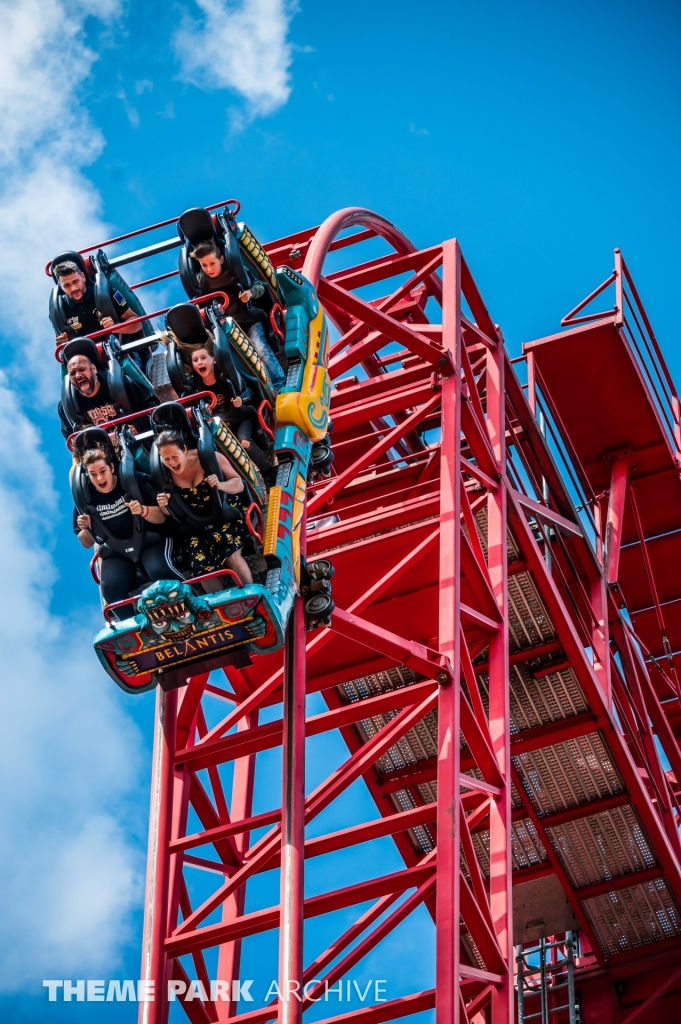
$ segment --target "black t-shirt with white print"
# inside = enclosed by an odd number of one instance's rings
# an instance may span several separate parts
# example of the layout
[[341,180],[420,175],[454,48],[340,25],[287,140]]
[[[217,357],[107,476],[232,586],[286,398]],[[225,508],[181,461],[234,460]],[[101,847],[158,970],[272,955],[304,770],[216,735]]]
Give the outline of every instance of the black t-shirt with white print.
[[[92,500],[91,504],[110,533],[117,539],[125,540],[132,536],[134,524],[133,516],[125,502],[130,499],[125,494],[118,480],[112,491],[107,493],[98,492],[91,484],[90,489]],[[137,473],[136,477],[144,505],[157,505],[156,493],[151,480],[146,474]],[[73,527],[75,534],[79,533],[77,519],[80,513],[74,507],[73,518]],[[99,543],[103,542],[106,538],[96,537]]]
[[[114,403],[110,391],[106,374],[98,371],[99,387],[95,395],[87,396],[78,391],[76,397],[80,414],[78,422],[71,424],[60,401],[58,408],[58,413],[60,418],[62,434],[67,439],[74,430],[105,424],[122,415],[122,409]],[[149,392],[136,380],[125,375],[125,390],[134,413],[159,404],[157,397]],[[139,431],[148,429],[148,419],[142,418],[134,424]]]
[[119,414],[117,406],[113,402],[106,376],[98,375],[100,385],[95,395],[86,396],[78,391],[78,402],[81,412],[81,419],[84,424],[97,426],[117,418]]

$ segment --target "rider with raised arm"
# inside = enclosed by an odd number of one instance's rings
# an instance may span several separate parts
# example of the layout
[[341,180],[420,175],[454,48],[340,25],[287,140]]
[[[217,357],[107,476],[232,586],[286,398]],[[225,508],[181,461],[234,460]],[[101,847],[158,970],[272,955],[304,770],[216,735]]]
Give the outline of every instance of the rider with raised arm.
[[92,548],[96,542],[99,546],[101,590],[105,604],[125,600],[136,581],[136,565],[141,565],[151,582],[163,579],[183,579],[170,561],[170,544],[167,537],[166,516],[156,504],[153,486],[148,476],[139,473],[135,476],[144,502],[128,500],[116,473],[116,465],[112,446],[103,445],[85,450],[80,461],[91,485],[90,499],[84,511],[74,508],[74,531],[84,548]]
[[214,240],[208,239],[197,244],[191,252],[191,256],[199,262],[201,270],[198,276],[199,291],[203,294],[219,291],[226,293],[230,301],[225,315],[232,317],[247,334],[265,365],[275,394],[279,391],[285,382],[285,375],[280,365],[266,339],[261,322],[248,307],[249,300],[261,298],[265,291],[265,284],[256,280],[249,289],[242,291],[229,270],[225,269],[225,258]]
[[[64,348],[63,355],[70,383],[77,393],[78,410],[73,410],[75,419],[68,415],[62,400],[59,404],[58,409],[63,437],[67,438],[73,433],[88,426],[97,426],[123,415],[123,408],[114,401],[95,343],[89,338],[71,340]],[[124,380],[126,393],[133,413],[158,405],[158,399],[136,380],[125,375]],[[144,421],[140,421],[138,428],[143,425]]]
[[[217,463],[225,479],[221,482],[214,473],[206,476],[200,462],[197,450],[189,447],[181,431],[166,428],[158,434],[154,441],[163,464],[169,472],[176,492],[190,510],[200,516],[205,514],[213,505],[212,489],[216,489],[228,495],[228,505],[241,514],[219,525],[210,525],[200,528],[188,526],[180,530],[181,542],[192,576],[200,576],[228,567],[235,571],[244,585],[253,582],[250,570],[242,554],[246,533],[244,514],[244,481],[221,453],[216,452]],[[156,495],[159,508],[169,515],[170,493],[163,492]],[[204,581],[204,589],[218,591],[224,588],[226,581],[216,578]]]

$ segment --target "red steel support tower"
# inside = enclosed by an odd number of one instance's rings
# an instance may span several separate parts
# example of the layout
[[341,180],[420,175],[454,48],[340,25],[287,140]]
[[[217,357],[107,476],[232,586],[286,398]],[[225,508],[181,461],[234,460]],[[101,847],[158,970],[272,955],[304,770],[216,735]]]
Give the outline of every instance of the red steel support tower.
[[[375,1024],[434,1008],[437,1024],[508,1024],[515,1019],[515,945],[579,929],[576,980],[583,1024],[677,1020],[681,1007],[681,847],[679,840],[681,597],[681,510],[679,402],[632,281],[618,253],[614,275],[566,319],[564,333],[526,346],[527,383],[522,385],[455,239],[418,251],[393,225],[367,210],[349,209],[266,247],[275,265],[288,264],[309,277],[339,335],[331,350],[334,473],[307,489],[307,556],[333,560],[335,610],[330,627],[306,633],[301,598],[294,609],[283,653],[216,677],[195,676],[184,689],[158,693],[141,978],[155,982],[156,999],[139,1005],[144,1024],[166,1024],[170,981],[191,1024],[234,1019],[239,1024],[297,1024],[318,993],[344,976],[422,904],[433,919],[436,952],[435,987],[335,1016],[337,1023]],[[206,951],[218,948],[217,978],[230,983],[239,978],[242,941],[267,929],[279,929],[279,982],[284,999],[251,1011],[211,994]],[[362,844],[373,873],[351,884],[305,896],[304,861]],[[373,819],[306,840],[304,827],[362,778],[376,806]],[[347,744],[347,757],[312,791],[305,793],[305,738],[336,730]],[[252,813],[257,754],[281,746],[283,793],[265,813]],[[304,920],[367,904],[334,939],[303,962]],[[246,912],[249,878],[280,867],[280,905]],[[327,255],[381,236],[388,254],[339,269],[324,269]],[[405,866],[386,875],[372,852],[372,842],[391,836]],[[616,288],[615,311],[577,316],[611,284]],[[328,710],[306,717],[305,695],[321,694]],[[204,998],[186,999],[190,977]],[[281,702],[282,718],[262,714]],[[216,701],[228,712],[215,725]],[[567,1011],[557,1011],[549,1019],[568,1022]],[[230,794],[225,766],[233,762]]]

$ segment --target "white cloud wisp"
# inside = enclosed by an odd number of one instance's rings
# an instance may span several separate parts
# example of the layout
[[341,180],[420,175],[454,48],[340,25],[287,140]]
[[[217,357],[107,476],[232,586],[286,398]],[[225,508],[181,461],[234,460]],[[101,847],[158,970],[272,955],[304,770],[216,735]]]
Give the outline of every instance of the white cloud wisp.
[[0,755],[0,821],[0,871],[5,883],[0,929],[0,992],[17,991],[43,977],[86,976],[89,971],[114,966],[129,932],[131,907],[140,899],[141,858],[130,838],[131,795],[141,775],[141,740],[137,729],[120,707],[91,650],[93,620],[75,625],[49,611],[50,587],[57,573],[51,555],[51,525],[57,512],[52,473],[37,432],[22,405],[53,403],[59,384],[47,311],[49,284],[42,267],[55,252],[107,235],[99,214],[100,197],[81,171],[100,151],[104,142],[78,98],[96,56],[83,43],[86,18],[116,15],[118,0],[0,0],[3,34],[0,91],[0,328],[26,384],[26,393],[12,388],[12,377],[0,374],[0,621],[2,625],[0,692],[6,728]]
[[[22,354],[28,356],[40,377],[39,394],[32,396],[38,404],[53,401],[58,387],[52,357],[53,335],[46,315],[50,283],[43,270],[48,256],[68,247],[80,246],[107,231],[99,216],[100,196],[80,171],[98,156],[105,142],[78,99],[96,56],[84,43],[84,22],[95,10],[94,0],[23,0],[19,5],[10,0],[0,0],[0,17],[3,27],[3,55],[0,65],[0,217],[0,321],[3,335],[20,332]],[[110,17],[117,13],[118,0],[103,0],[97,7],[97,17]]]
[[181,78],[204,89],[228,89],[243,97],[247,104],[246,116],[250,118],[271,114],[287,102],[291,91],[289,71],[292,60],[292,47],[287,37],[290,21],[297,8],[296,0],[195,0],[203,15],[200,21],[186,16],[173,41],[176,55],[181,65]]

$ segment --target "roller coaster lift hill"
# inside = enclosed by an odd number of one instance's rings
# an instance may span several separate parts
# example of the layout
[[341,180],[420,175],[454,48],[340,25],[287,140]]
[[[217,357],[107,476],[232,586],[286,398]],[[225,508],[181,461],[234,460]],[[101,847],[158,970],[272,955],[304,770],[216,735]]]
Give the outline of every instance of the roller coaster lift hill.
[[[141,977],[154,991],[154,1000],[138,1004],[140,1024],[164,1024],[185,1015],[193,1023],[292,1024],[423,906],[433,923],[435,987],[340,1011],[335,1024],[376,1024],[434,1009],[437,1024],[661,1024],[681,1018],[681,402],[623,255],[616,249],[613,273],[562,320],[559,333],[523,345],[523,355],[511,361],[456,239],[419,250],[393,224],[367,209],[341,209],[319,225],[262,245],[239,216],[233,199],[59,257],[45,268],[55,281],[49,315],[59,337],[67,324],[68,304],[52,268],[67,261],[85,275],[101,317],[127,303],[141,334],[131,340],[113,328],[89,334],[116,416],[88,425],[66,365],[63,342],[55,348],[62,369],[62,408],[71,426],[71,488],[78,513],[94,509],[86,452],[109,451],[121,489],[143,515],[147,483],[169,496],[168,530],[162,537],[176,578],[160,579],[142,558],[148,526],[134,513],[130,536],[115,538],[104,520],[90,517],[97,545],[91,568],[97,582],[108,556],[133,562],[135,581],[126,598],[102,606],[105,624],[93,644],[107,674],[129,694],[156,689],[151,806]],[[196,455],[203,477],[224,481],[228,465],[244,484],[237,500],[213,485],[204,509],[194,506],[174,482],[153,439],[170,427]],[[254,1010],[237,1001],[244,940],[279,929],[278,997]],[[187,561],[187,539],[240,522],[240,541],[252,583],[224,563],[194,576]],[[364,844],[362,879],[306,896],[304,863]],[[335,832],[306,833],[306,827],[361,777],[376,807],[375,817]],[[190,366],[191,350],[209,348],[226,398],[245,395],[253,442],[218,407],[215,387],[197,388]],[[193,250],[209,240],[223,258],[233,286],[251,295],[247,325],[224,285],[205,295]],[[305,792],[306,738],[338,730],[348,751],[313,791]],[[282,797],[268,811],[252,813],[258,753],[282,747]],[[137,293],[146,286],[178,275],[188,300],[146,314]],[[246,910],[247,885],[256,874],[278,868],[279,904]],[[178,268],[129,285],[118,269],[178,249]],[[324,925],[326,949],[304,949],[305,920],[333,914]],[[391,837],[403,866],[386,874],[373,843]],[[166,239],[120,254],[120,243],[174,225]],[[327,710],[306,715],[306,694],[320,694]],[[279,389],[270,372],[275,357],[286,376]],[[372,257],[361,258],[362,243],[372,242]],[[283,718],[264,711],[282,703]]]

